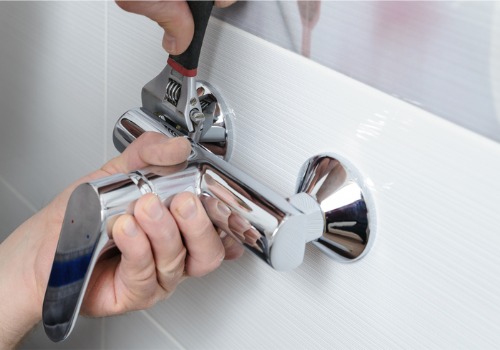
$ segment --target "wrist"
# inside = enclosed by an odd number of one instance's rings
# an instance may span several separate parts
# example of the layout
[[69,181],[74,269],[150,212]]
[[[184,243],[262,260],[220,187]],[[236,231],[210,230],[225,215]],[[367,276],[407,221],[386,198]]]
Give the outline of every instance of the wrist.
[[40,225],[38,213],[17,228],[0,246],[0,293],[0,335],[0,348],[13,348],[41,319],[43,296],[48,273],[43,274],[37,264],[43,241],[44,225]]

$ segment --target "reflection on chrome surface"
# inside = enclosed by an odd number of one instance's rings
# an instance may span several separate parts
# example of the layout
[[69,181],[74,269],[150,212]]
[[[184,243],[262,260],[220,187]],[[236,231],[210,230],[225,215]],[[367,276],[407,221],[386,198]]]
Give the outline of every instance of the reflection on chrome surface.
[[362,191],[355,178],[339,161],[329,155],[321,155],[312,158],[303,166],[297,187],[297,193],[303,192],[307,193],[317,200],[324,214],[325,220],[325,228],[323,236],[312,242],[319,248],[334,259],[345,261],[358,259],[366,253],[370,238],[369,212]]

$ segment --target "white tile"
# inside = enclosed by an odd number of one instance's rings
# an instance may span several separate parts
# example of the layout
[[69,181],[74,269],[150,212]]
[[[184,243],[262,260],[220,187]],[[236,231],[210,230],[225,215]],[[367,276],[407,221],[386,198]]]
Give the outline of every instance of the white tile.
[[182,346],[166,332],[161,328],[144,312],[140,311],[105,319],[104,336],[104,349],[139,349],[143,350],[148,349],[182,349]]
[[45,334],[42,323],[40,324],[24,339],[19,348],[23,350],[36,349],[90,349],[100,349],[102,344],[101,342],[102,330],[102,319],[93,319],[80,317],[72,333],[65,341],[58,343],[52,342]]
[[34,214],[33,208],[22,198],[16,194],[16,192],[4,179],[0,177],[0,222],[2,225],[0,232],[0,242],[4,240],[11,232],[32,215]]
[[101,165],[104,159],[105,59],[105,4],[98,2],[0,2],[0,38],[3,48],[0,52],[0,117],[2,124],[0,131],[0,174],[39,209],[48,202],[64,187],[86,173]]
[[[316,337],[313,327],[315,323],[330,318],[330,310],[308,297],[317,291],[318,286],[307,282],[302,275],[308,272],[299,272],[304,266],[297,271],[285,273],[276,272],[253,255],[247,253],[238,261],[224,263],[222,268],[202,278],[188,280],[178,287],[174,295],[151,310],[151,315],[162,325],[171,332],[182,345],[189,349],[315,349],[328,347],[328,341],[322,337]],[[314,322],[310,319],[314,314]],[[337,344],[343,343],[341,338]]]
[[[431,2],[325,1],[310,16],[316,19],[310,33],[311,55],[312,60],[451,121],[500,142],[500,126],[495,108],[500,102],[495,86],[500,77],[493,72],[498,62],[498,39],[500,35],[500,5],[496,1],[476,2],[453,2],[449,1]],[[298,53],[302,52],[302,34],[306,33],[296,1],[276,2],[256,1],[238,3],[228,8],[216,11],[217,16],[234,25],[280,46]]]
[[147,82],[157,75],[166,64],[168,56],[161,46],[163,32],[159,26],[147,18],[123,11],[113,2],[108,2],[108,38],[107,93],[107,156],[111,157],[117,154],[112,143],[112,130],[118,118],[129,109],[141,106],[141,89]]

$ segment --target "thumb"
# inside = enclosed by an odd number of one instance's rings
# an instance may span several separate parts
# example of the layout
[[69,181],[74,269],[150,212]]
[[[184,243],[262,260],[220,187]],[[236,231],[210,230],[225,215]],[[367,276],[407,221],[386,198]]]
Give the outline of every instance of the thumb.
[[116,0],[117,5],[126,11],[143,15],[158,23],[164,29],[165,33],[163,39],[163,48],[170,54],[178,55],[186,50],[192,40],[194,31],[194,25],[192,16],[189,7],[185,1],[128,1]]

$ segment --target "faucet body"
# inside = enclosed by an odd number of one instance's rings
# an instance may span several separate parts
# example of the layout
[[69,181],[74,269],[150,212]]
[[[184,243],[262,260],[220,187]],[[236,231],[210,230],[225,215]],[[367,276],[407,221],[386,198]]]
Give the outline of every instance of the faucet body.
[[[167,206],[175,194],[184,191],[193,192],[202,199],[209,197],[215,198],[228,206],[233,215],[238,215],[249,222],[254,233],[260,237],[250,244],[245,240],[246,246],[274,268],[278,270],[291,270],[300,265],[303,260],[306,243],[320,237],[324,231],[323,213],[317,201],[306,193],[297,193],[289,199],[285,199],[274,191],[217,156],[200,144],[191,140],[192,152],[185,164],[168,167],[151,167],[128,174],[140,189],[141,194],[151,192],[156,194]],[[147,131],[160,131],[170,137],[184,136],[166,122],[142,108],[129,110],[120,118],[115,126],[113,138],[115,146],[118,150],[123,150],[141,134]]]

